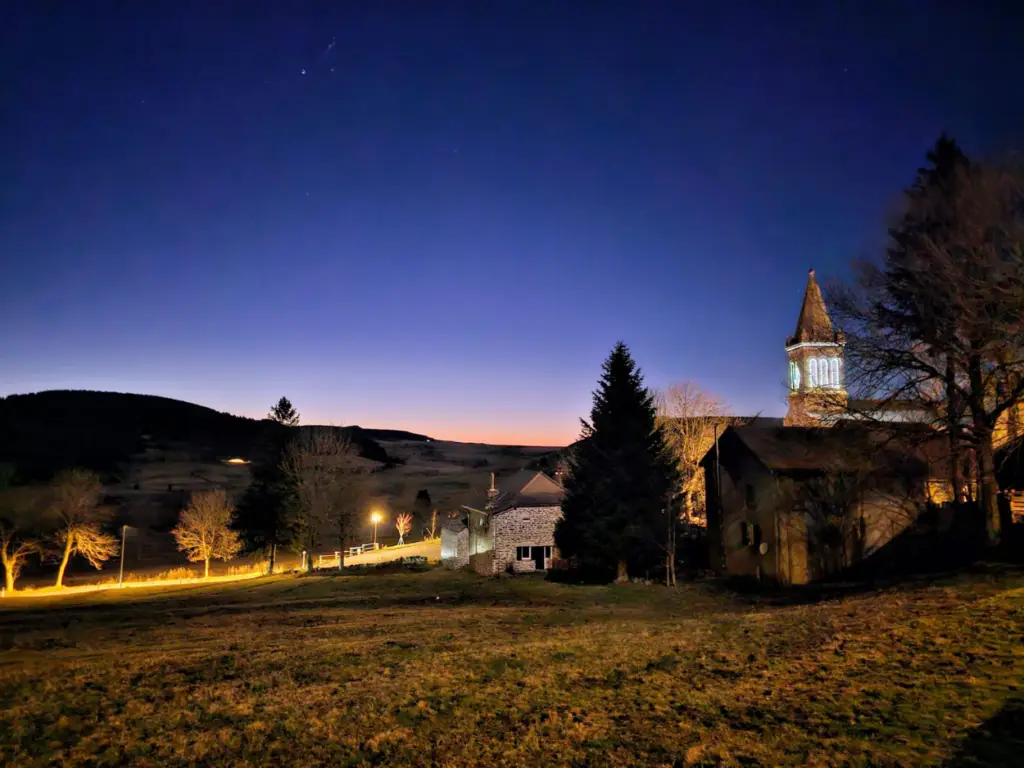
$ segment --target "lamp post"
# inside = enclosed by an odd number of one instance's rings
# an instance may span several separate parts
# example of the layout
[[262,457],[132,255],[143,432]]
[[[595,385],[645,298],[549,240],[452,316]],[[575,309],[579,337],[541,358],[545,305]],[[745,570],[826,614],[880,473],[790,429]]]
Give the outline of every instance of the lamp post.
[[382,516],[379,512],[375,511],[371,514],[371,521],[373,524],[373,528],[374,532],[373,537],[373,543],[376,547],[377,541],[377,528],[378,524],[382,521]]
[[125,552],[126,533],[128,526],[123,524],[122,529],[122,537],[120,557],[119,577],[118,584],[119,588],[123,587],[124,560]]

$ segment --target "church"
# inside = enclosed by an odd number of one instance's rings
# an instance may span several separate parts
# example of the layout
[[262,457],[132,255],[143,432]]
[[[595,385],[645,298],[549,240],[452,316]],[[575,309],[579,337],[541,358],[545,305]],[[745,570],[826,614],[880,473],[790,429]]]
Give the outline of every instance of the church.
[[[811,269],[794,333],[785,341],[788,369],[788,411],[781,424],[774,420],[742,420],[727,427],[703,458],[711,566],[731,575],[755,576],[785,584],[804,584],[847,569],[888,547],[913,526],[927,506],[951,499],[947,442],[922,421],[920,412],[886,403],[884,410],[872,402],[851,402],[847,391],[843,334],[833,326],[820,288]],[[870,412],[871,418],[892,424],[883,428],[865,423],[864,415]]]

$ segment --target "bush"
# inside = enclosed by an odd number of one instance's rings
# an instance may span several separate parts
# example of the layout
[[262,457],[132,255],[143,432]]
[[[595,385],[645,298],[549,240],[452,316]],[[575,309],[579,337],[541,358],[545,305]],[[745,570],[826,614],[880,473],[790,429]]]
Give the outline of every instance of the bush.
[[602,585],[612,583],[615,579],[616,573],[611,569],[581,566],[574,566],[566,562],[565,567],[553,567],[547,571],[546,580],[554,583],[573,584]]

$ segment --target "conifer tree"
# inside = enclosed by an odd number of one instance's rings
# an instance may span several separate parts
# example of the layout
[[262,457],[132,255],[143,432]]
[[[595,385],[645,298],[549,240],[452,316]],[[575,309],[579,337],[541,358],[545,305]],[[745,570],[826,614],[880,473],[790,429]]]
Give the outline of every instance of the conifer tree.
[[269,419],[286,426],[298,426],[300,421],[300,416],[290,401],[286,397],[282,397],[272,408],[268,415]]
[[619,342],[603,365],[603,373],[594,396],[590,422],[583,420],[581,439],[573,452],[562,508],[563,516],[555,529],[555,542],[563,557],[568,558],[581,573],[593,579],[614,576],[624,581],[630,572],[638,574],[658,563],[663,553],[665,522],[670,495],[677,482],[676,469],[657,424],[654,397],[643,385],[643,379],[625,345]]
[[239,502],[233,525],[250,551],[262,551],[267,555],[269,573],[274,571],[278,547],[290,544],[294,536],[290,521],[290,513],[295,502],[294,490],[281,466],[287,444],[288,431],[280,428],[277,424],[270,424],[250,467],[251,481]]

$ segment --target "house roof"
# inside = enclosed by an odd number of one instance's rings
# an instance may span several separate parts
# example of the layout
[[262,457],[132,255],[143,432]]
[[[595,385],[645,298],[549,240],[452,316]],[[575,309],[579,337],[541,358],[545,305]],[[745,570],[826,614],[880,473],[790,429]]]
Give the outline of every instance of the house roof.
[[514,508],[529,507],[560,506],[566,490],[560,484],[542,472],[531,470],[522,470],[506,478],[498,478],[496,483],[499,493],[493,505],[491,512],[495,514]]
[[787,346],[802,343],[812,342],[823,343],[837,343],[837,336],[828,313],[821,291],[815,279],[815,271],[811,268],[806,286],[802,305],[794,334],[787,341]]
[[[768,469],[780,473],[829,470],[846,472],[855,471],[890,471],[936,477],[948,475],[947,451],[942,437],[919,425],[899,424],[880,427],[843,422],[831,427],[788,427],[772,428],[741,426],[729,428],[722,438],[736,439]],[[713,447],[704,458],[714,460]]]

